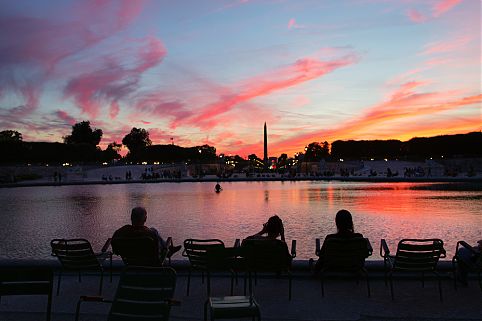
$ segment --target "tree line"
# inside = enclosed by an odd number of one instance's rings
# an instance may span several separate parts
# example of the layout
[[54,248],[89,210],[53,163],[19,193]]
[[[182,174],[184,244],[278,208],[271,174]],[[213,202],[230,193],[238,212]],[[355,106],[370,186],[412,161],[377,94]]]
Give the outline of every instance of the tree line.
[[[104,133],[101,129],[92,128],[89,121],[82,121],[72,126],[71,134],[63,137],[63,143],[35,142],[29,142],[23,141],[22,134],[14,130],[5,130],[0,132],[0,163],[6,164],[37,163],[85,163],[118,161],[128,163],[144,161],[149,162],[176,162],[209,163],[220,161],[231,161],[239,163],[245,161],[256,167],[264,167],[263,162],[256,154],[249,155],[247,161],[238,155],[226,157],[222,154],[216,155],[216,148],[208,145],[185,147],[174,145],[153,145],[147,130],[135,127],[122,139],[122,143],[112,142],[103,150],[98,146]],[[328,161],[341,159],[348,160],[383,159],[420,159],[444,157],[482,157],[482,132],[473,132],[468,134],[446,135],[424,138],[413,138],[405,142],[398,140],[337,140],[330,144],[326,141],[309,143],[301,152],[295,154],[294,159],[305,162],[316,162],[323,159]],[[281,154],[277,159],[277,168],[286,167],[291,161],[287,154]],[[123,158],[119,153],[123,144],[130,151]]]

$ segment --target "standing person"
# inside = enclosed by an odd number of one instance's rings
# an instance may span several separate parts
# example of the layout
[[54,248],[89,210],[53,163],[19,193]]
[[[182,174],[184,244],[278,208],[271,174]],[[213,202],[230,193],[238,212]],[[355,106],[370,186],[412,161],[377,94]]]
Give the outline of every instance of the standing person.
[[[325,242],[327,239],[338,238],[346,239],[353,238],[363,238],[362,234],[354,232],[354,226],[352,216],[348,210],[343,209],[338,211],[335,218],[335,221],[337,229],[337,233],[326,235]],[[315,271],[320,271],[323,265],[324,242],[320,251],[319,258],[315,265]]]
[[[131,212],[131,225],[126,225],[122,227],[114,232],[113,238],[119,237],[123,238],[137,236],[146,236],[153,237],[159,241],[159,255],[167,246],[166,241],[161,237],[159,233],[156,228],[151,227],[151,228],[144,226],[147,219],[147,210],[143,207],[134,207]],[[168,257],[170,257],[181,249],[181,246],[175,246],[171,245],[168,250]]]

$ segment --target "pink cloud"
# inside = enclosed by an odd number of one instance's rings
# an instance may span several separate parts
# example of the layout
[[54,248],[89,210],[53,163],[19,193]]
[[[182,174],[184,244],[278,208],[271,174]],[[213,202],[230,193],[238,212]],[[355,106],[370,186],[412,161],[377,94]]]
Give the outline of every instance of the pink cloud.
[[407,12],[407,16],[409,17],[411,21],[417,23],[421,23],[426,21],[426,17],[420,13],[420,12],[415,9],[409,9]]
[[[10,16],[4,13],[0,22],[0,82],[1,86],[21,92],[25,92],[14,80],[18,75],[18,70],[25,70],[29,71],[20,73],[23,81],[35,84],[35,90],[40,95],[42,88],[42,84],[52,77],[59,63],[77,54],[83,50],[90,48],[123,29],[137,17],[143,8],[143,1],[135,1],[123,0],[119,1],[107,0],[105,1],[84,1],[76,3],[66,10],[60,9],[54,13],[54,17],[69,17],[69,20],[53,19],[44,19],[36,17],[20,16]],[[32,99],[27,95],[24,97],[28,106],[25,111],[33,112],[37,106],[32,104]]]
[[62,110],[59,110],[55,112],[56,116],[60,119],[64,121],[68,124],[70,125],[74,125],[76,122],[76,120],[66,112]]
[[453,8],[463,0],[441,0],[434,5],[432,9],[432,13],[434,17],[438,17],[447,12]]
[[459,50],[463,50],[467,44],[468,44],[472,41],[472,37],[468,35],[463,35],[447,41],[443,41],[433,42],[426,45],[425,48],[421,54],[424,55],[438,54],[442,53],[451,52]]
[[114,59],[113,56],[107,56],[103,58],[103,64],[101,68],[95,71],[84,73],[75,77],[70,80],[64,90],[64,94],[67,98],[72,97],[82,112],[95,119],[98,115],[103,103],[107,102],[110,106],[110,114],[111,118],[115,118],[119,111],[118,101],[126,97],[138,87],[140,77],[142,73],[160,63],[166,54],[166,51],[160,40],[149,36],[144,42],[144,46],[141,46],[137,53],[133,54],[135,60],[132,67],[126,67]]
[[301,25],[297,24],[296,20],[293,18],[291,18],[288,23],[287,28],[290,29],[302,29],[306,27],[303,25]]
[[356,63],[358,60],[356,56],[352,55],[329,61],[324,61],[312,58],[300,59],[293,64],[266,74],[254,77],[245,81],[234,88],[240,88],[236,94],[233,89],[233,94],[222,96],[219,100],[204,107],[194,115],[187,120],[187,123],[204,129],[209,129],[213,127],[213,119],[218,116],[231,110],[240,104],[247,102],[258,97],[265,96],[277,91],[292,87],[311,80],[316,79],[334,71],[339,68],[347,66]]

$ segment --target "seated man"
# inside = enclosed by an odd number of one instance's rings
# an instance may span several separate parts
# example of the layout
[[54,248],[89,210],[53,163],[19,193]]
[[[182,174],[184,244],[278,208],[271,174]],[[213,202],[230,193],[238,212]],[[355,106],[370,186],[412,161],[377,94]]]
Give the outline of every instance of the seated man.
[[134,207],[131,212],[131,225],[126,225],[115,231],[112,238],[124,238],[145,236],[152,237],[159,241],[159,255],[164,250],[168,250],[168,257],[170,257],[175,253],[181,249],[181,246],[173,246],[171,243],[168,249],[167,246],[167,242],[161,237],[158,231],[154,228],[149,228],[144,225],[147,219],[147,212],[145,208],[141,207]]

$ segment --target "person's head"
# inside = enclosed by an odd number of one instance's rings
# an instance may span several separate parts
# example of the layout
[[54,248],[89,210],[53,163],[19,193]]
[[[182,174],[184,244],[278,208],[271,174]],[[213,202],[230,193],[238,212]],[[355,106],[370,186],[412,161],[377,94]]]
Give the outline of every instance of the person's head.
[[275,215],[271,217],[270,217],[265,225],[265,231],[268,235],[268,237],[276,238],[281,235],[282,230],[283,228],[283,224],[281,219],[276,215]]
[[335,220],[337,228],[339,232],[348,232],[346,231],[354,232],[354,227],[351,213],[347,210],[343,209],[337,212]]
[[141,207],[136,207],[132,209],[131,214],[131,221],[133,226],[143,226],[146,221],[147,217],[147,212],[145,208]]

